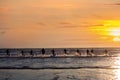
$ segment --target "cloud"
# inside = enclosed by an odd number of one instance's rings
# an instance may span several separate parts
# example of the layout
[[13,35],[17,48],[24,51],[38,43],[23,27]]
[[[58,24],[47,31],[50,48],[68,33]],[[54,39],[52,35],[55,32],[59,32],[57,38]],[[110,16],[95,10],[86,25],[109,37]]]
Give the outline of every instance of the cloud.
[[60,24],[59,27],[62,28],[71,28],[80,27],[77,25],[75,25],[71,23],[65,22],[60,22],[62,23],[58,23]]
[[90,25],[93,26],[105,26],[102,24],[93,24],[95,25]]
[[70,28],[83,27],[91,27],[104,26],[103,24],[96,24],[98,23],[95,24],[91,23],[93,24],[85,22],[81,22],[79,25],[66,22],[61,22],[60,24],[59,22],[59,27],[62,28]]
[[17,28],[17,29],[21,29],[26,30],[24,29],[29,30],[39,30],[45,28],[46,28],[47,24],[42,22],[33,22],[32,24],[32,21],[29,25],[29,22],[27,25],[29,26],[25,26]]
[[5,27],[1,27],[0,25],[0,34],[6,34],[8,30],[12,29],[11,28]]
[[82,23],[81,22],[80,27],[94,27],[101,26],[105,26],[102,24],[96,24],[86,23]]
[[45,26],[46,24],[42,22],[38,22],[37,24],[41,26]]
[[70,24],[72,23],[64,22],[59,23],[62,25]]
[[116,5],[120,5],[120,3],[115,3],[117,4],[113,4]]
[[7,31],[1,31],[0,33],[3,34],[7,33],[5,32]]
[[104,5],[109,5],[120,6],[120,3],[116,3],[112,4],[106,4]]
[[104,19],[103,16],[95,14],[92,15],[92,16],[99,19]]

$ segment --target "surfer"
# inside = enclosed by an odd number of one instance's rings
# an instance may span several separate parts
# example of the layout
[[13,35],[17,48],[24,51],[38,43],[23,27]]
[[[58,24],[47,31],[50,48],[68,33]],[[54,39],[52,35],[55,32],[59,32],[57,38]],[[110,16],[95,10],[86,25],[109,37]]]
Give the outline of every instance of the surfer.
[[94,55],[94,51],[95,50],[91,49],[90,54],[90,56],[93,56]]
[[87,52],[86,50],[87,53],[87,56],[91,56],[90,52],[87,48]]
[[104,51],[106,56],[108,56],[108,50],[104,49],[106,50]]
[[86,54],[87,52],[87,57],[89,54],[89,50],[87,48]]
[[67,55],[67,51],[68,50],[64,49],[64,54]]
[[10,57],[10,53],[8,49],[6,51],[7,56]]
[[55,51],[53,48],[51,51],[52,52],[52,56],[55,57],[56,56]]
[[94,53],[94,50],[92,48],[91,53]]
[[43,57],[45,54],[45,49],[44,48],[41,50],[42,52]]
[[32,49],[30,52],[31,57],[32,56],[33,57],[34,56],[33,51]]
[[81,52],[79,50],[78,48],[76,52],[77,52],[77,55],[81,55]]
[[21,53],[24,58],[25,56],[24,51],[22,49]]

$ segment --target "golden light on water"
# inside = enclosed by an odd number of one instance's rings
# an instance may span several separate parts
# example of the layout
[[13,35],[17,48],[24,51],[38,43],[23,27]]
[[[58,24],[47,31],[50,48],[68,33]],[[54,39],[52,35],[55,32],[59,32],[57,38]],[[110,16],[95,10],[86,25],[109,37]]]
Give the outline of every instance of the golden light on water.
[[[114,71],[113,69],[113,73],[115,74],[115,80],[120,80],[120,69],[116,69]],[[114,62],[115,67],[114,65],[113,68],[120,68],[120,57],[117,57]]]
[[116,79],[116,80],[120,80],[120,70],[117,70],[113,73],[115,73]]
[[107,21],[103,21],[99,24],[102,24],[102,26],[93,26],[91,29],[93,32],[97,34],[102,36],[106,36],[112,38],[111,41],[118,42],[120,42],[120,20],[105,20]]

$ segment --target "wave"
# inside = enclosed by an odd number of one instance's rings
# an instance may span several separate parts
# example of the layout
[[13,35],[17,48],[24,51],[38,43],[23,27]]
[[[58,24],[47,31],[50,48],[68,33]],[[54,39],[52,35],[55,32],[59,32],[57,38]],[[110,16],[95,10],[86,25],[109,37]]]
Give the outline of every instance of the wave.
[[41,48],[43,49],[39,48],[33,48],[35,49],[31,48],[26,49],[28,48],[25,48],[21,49],[0,49],[0,57],[72,57],[76,56],[74,57],[78,56],[81,57],[92,56],[96,57],[97,56],[110,56],[108,57],[113,56],[120,56],[120,49],[116,48]]
[[24,66],[20,67],[0,67],[0,69],[34,69],[32,70],[37,69],[120,69],[120,67],[114,68],[116,67],[106,66],[101,66],[103,67],[99,66],[92,66],[78,67],[31,67],[27,66]]

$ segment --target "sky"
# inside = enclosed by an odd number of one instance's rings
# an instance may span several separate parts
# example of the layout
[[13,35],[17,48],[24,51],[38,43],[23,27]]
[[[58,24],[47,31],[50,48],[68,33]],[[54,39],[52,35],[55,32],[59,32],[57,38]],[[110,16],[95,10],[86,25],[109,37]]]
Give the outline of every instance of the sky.
[[120,1],[118,0],[0,0],[0,48],[61,48],[65,47],[69,48],[82,47],[120,47]]

